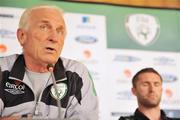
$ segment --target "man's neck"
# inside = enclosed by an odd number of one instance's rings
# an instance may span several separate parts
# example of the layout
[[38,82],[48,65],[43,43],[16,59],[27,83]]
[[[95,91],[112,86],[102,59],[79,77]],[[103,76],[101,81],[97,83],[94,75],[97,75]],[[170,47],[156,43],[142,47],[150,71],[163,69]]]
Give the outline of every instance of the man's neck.
[[47,69],[47,64],[41,64],[36,61],[32,61],[31,59],[28,59],[28,57],[24,56],[26,66],[27,70],[28,68],[30,71],[42,73],[49,71]]
[[161,114],[160,107],[159,106],[151,108],[147,108],[143,106],[139,107],[138,106],[138,110],[141,112],[147,117],[151,120],[161,120]]

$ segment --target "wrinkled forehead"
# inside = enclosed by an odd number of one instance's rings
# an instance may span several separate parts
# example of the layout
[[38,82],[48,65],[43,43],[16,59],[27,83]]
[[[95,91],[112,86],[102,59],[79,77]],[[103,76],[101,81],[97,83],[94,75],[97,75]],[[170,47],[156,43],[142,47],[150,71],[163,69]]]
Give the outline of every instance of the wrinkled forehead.
[[62,25],[60,26],[65,26],[64,18],[63,18],[64,16],[63,11],[62,9],[55,6],[37,6],[35,7],[26,9],[22,15],[20,19],[19,26],[19,28],[26,29],[30,27],[33,23],[35,24],[42,19],[45,19],[53,23],[59,23]]
[[38,8],[36,9],[32,9],[31,11],[30,18],[33,19],[44,19],[44,18],[48,19],[48,18],[56,21],[60,21],[60,22],[64,21],[63,14],[63,13],[55,9],[49,8]]
[[143,81],[156,82],[162,82],[161,77],[158,75],[152,72],[145,72],[147,73],[143,73],[138,76],[138,81]]

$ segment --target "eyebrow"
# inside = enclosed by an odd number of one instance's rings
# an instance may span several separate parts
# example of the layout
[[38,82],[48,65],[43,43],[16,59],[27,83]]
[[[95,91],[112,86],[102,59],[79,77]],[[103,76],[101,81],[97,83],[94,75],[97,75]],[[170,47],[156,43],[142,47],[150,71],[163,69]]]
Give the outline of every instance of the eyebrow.
[[40,23],[42,22],[43,23],[49,23],[49,21],[47,20],[41,20]]
[[[50,24],[51,23],[47,20],[41,20],[40,23]],[[63,29],[65,28],[63,24],[59,24],[59,26],[62,30]]]

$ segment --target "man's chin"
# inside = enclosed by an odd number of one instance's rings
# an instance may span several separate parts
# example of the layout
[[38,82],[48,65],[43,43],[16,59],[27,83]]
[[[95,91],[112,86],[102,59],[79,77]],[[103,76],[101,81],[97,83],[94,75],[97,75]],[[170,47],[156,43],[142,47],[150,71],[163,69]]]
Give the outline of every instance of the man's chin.
[[58,58],[57,57],[53,57],[49,56],[50,57],[46,57],[45,61],[47,62],[45,63],[51,64],[55,64],[58,60]]
[[153,108],[159,106],[159,102],[155,101],[157,102],[150,101],[145,103],[144,102],[144,106],[148,107],[149,108]]

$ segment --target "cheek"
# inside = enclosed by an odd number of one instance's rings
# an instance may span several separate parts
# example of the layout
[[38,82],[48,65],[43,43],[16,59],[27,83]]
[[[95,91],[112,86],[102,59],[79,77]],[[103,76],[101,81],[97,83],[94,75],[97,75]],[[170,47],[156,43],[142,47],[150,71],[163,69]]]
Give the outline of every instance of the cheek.
[[160,89],[157,89],[157,92],[158,94],[162,94],[163,89],[162,88],[158,88]]
[[38,51],[41,51],[39,50],[43,47],[41,47],[43,44],[43,42],[39,41],[40,40],[36,38],[38,37],[30,37],[30,38],[26,44],[25,46],[27,47],[25,48],[32,52],[36,54]]
[[36,39],[37,41],[41,41],[45,39],[46,38],[48,34],[46,32],[46,34],[41,31],[40,31],[36,29],[33,30],[32,29],[29,37],[33,39]]
[[42,42],[43,44],[44,39],[45,41],[46,35],[38,33],[36,35],[35,33],[32,37],[35,41],[36,42],[40,42],[38,43]]
[[139,88],[139,92],[141,95],[145,95],[149,93],[148,87],[141,87]]
[[134,95],[139,96],[144,96],[145,92],[144,94],[145,91],[140,87],[138,87],[134,90],[133,94],[134,92]]
[[62,49],[64,45],[64,41],[62,40],[58,42],[58,49],[61,50]]
[[25,51],[29,51],[31,53],[35,54],[36,50],[37,52],[37,47],[33,40],[30,41],[23,47],[27,50]]
[[45,39],[44,36],[43,36],[40,34],[36,34],[31,37],[32,45],[31,45],[33,48],[38,49],[42,48],[44,46],[46,46],[44,45],[48,43],[45,43]]

